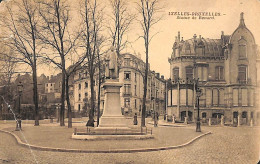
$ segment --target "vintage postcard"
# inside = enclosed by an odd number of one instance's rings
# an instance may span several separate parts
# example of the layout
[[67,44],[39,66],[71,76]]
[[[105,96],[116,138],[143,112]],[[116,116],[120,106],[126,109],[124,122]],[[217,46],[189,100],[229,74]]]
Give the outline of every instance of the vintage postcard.
[[34,163],[80,163],[142,163],[193,164],[216,163],[255,164],[260,162],[260,20],[260,0],[111,0],[0,0],[0,163],[19,163],[23,164]]

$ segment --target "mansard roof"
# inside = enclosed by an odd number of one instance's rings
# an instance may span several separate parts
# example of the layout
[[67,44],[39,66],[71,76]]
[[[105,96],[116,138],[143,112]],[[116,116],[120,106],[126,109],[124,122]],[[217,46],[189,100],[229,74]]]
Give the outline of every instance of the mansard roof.
[[179,48],[180,50],[180,55],[184,56],[187,55],[191,55],[196,54],[196,49],[199,48],[204,48],[205,54],[207,56],[221,56],[222,54],[222,47],[223,43],[222,39],[216,39],[204,38],[200,36],[199,39],[198,37],[197,39],[195,34],[194,37],[192,39],[184,40],[175,42],[174,46],[174,50],[175,48]]

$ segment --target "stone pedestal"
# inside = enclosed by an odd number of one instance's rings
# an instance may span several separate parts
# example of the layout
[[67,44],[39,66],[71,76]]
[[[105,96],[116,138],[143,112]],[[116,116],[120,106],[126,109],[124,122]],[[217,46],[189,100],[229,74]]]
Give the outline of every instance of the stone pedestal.
[[224,117],[225,116],[221,115],[221,126],[224,126]]
[[188,118],[186,116],[185,119],[184,123],[187,124],[188,124]]
[[123,85],[123,84],[118,82],[120,81],[116,79],[108,79],[103,85],[105,93],[105,101],[103,114],[100,119],[99,127],[97,128],[104,127],[110,127],[114,128],[121,127],[127,127],[126,124],[126,120],[122,114],[121,112],[120,97],[120,89]]
[[238,116],[237,121],[237,126],[240,126],[241,124],[241,120],[240,116]]
[[212,121],[210,117],[209,119],[209,126],[213,125],[212,124]]
[[253,127],[254,126],[253,122],[253,119],[251,119],[250,122],[250,126]]
[[172,119],[172,123],[175,123],[175,116],[173,116]]

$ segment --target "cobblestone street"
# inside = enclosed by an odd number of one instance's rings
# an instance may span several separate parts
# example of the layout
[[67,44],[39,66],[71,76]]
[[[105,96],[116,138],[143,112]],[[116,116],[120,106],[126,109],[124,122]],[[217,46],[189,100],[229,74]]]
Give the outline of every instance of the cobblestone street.
[[[211,163],[218,163],[255,164],[259,159],[259,128],[243,127],[236,128],[234,127],[202,127],[203,130],[211,131],[213,134],[204,137],[185,147],[171,150],[167,150],[141,153],[110,153],[106,154],[96,153],[74,153],[52,152],[33,150],[37,161],[40,163]],[[35,163],[33,155],[29,149],[17,145],[15,139],[11,136],[4,133],[0,133],[0,162],[5,163]],[[189,127],[195,129],[195,126]]]

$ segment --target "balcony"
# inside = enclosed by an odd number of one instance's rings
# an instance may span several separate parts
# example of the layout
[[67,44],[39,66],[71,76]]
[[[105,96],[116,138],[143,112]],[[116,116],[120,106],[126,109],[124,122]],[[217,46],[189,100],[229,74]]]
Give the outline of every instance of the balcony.
[[240,80],[238,77],[237,82],[240,84],[245,84],[243,85],[247,84],[251,84],[251,79],[244,80]]

